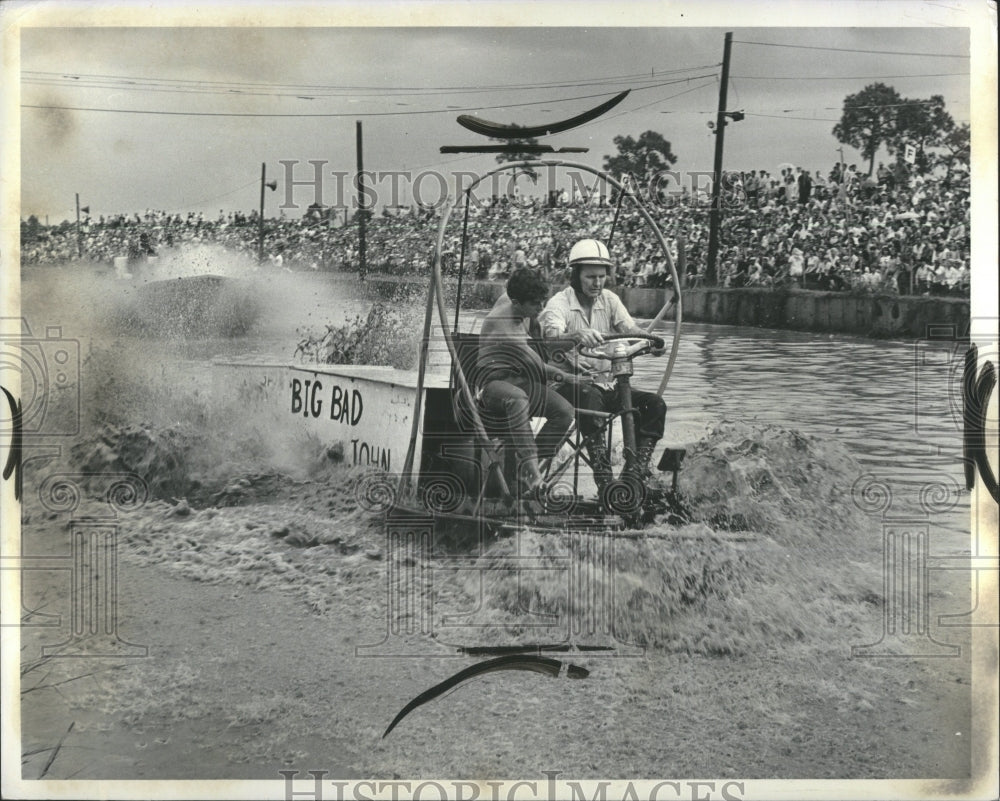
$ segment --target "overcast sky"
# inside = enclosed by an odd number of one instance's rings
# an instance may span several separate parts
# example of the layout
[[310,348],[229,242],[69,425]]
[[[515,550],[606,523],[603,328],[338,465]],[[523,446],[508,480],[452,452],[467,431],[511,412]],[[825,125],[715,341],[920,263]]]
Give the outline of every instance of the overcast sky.
[[[287,196],[282,160],[298,160],[297,180],[311,178],[310,160],[326,160],[325,172],[355,170],[355,120],[363,121],[366,170],[477,170],[491,165],[491,157],[440,155],[440,145],[485,144],[487,140],[457,126],[455,116],[466,112],[494,121],[533,124],[571,117],[629,87],[633,92],[620,106],[587,126],[544,139],[548,144],[591,148],[580,160],[597,167],[614,149],[613,136],[655,130],[671,142],[679,170],[711,170],[714,139],[707,126],[716,111],[725,30],[734,31],[728,109],[746,111],[746,119],[727,127],[725,168],[775,170],[784,162],[826,172],[838,157],[832,130],[845,96],[879,80],[908,98],[942,94],[956,122],[970,121],[969,29],[960,27],[833,28],[729,27],[244,28],[34,28],[21,31],[21,214],[73,219],[75,191],[93,215],[159,209],[181,211],[251,210],[258,205],[261,162],[281,186],[266,198],[269,216]],[[292,196],[303,208],[314,199],[311,187],[298,187]],[[827,13],[827,23],[861,25],[862,18]],[[175,112],[223,113],[285,116],[192,116]],[[327,176],[323,202],[334,202],[334,178]],[[866,169],[860,154],[848,147],[844,159]],[[439,193],[432,179],[423,179],[427,196]],[[409,203],[411,190],[403,181],[399,199]],[[761,21],[780,22],[772,11]]]

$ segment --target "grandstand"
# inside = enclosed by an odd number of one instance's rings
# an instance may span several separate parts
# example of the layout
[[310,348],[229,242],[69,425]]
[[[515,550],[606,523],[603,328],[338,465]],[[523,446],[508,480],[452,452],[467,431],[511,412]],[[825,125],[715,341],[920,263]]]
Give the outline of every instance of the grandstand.
[[[725,286],[796,286],[807,289],[895,292],[901,294],[970,295],[969,175],[967,170],[909,178],[885,169],[869,180],[837,164],[826,177],[818,170],[806,196],[791,190],[792,168],[779,178],[755,171],[738,173],[723,215],[718,282]],[[607,240],[615,214],[614,198],[567,197],[565,193],[544,199],[495,197],[471,208],[465,266],[477,279],[502,280],[517,266],[528,265],[559,281],[569,244],[583,233]],[[209,242],[256,257],[258,213],[220,213],[216,219],[148,210],[142,213],[85,219],[81,226],[82,256],[77,253],[77,228],[68,221],[49,227],[32,218],[21,223],[21,264],[25,268],[78,261],[111,265],[115,258]],[[299,219],[266,219],[264,242],[267,262],[283,269],[351,272],[358,270],[358,226],[335,222],[336,215],[309,214]],[[436,223],[434,208],[416,206],[388,209],[367,221],[367,270],[394,275],[425,275],[433,257]],[[687,193],[647,198],[676,255],[683,246],[688,284],[703,283],[710,216],[703,198]],[[670,272],[629,199],[621,207],[612,250],[617,262],[617,282],[627,286],[666,286]],[[456,271],[461,238],[458,226],[445,242],[445,270]]]

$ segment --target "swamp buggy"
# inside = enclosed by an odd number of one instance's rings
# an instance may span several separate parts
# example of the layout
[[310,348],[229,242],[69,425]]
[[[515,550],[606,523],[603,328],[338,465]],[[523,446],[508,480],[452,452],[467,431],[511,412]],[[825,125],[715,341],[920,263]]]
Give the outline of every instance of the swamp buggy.
[[[465,190],[465,216],[459,253],[455,308],[450,329],[442,270],[446,230],[457,202],[449,204],[441,214],[435,257],[428,290],[414,398],[412,425],[404,464],[395,487],[384,492],[393,499],[388,510],[391,515],[430,514],[443,522],[474,522],[496,530],[528,524],[535,528],[582,529],[632,528],[659,520],[676,521],[684,516],[676,484],[684,450],[666,448],[656,467],[673,475],[669,488],[652,488],[623,473],[597,492],[590,478],[589,461],[575,425],[571,428],[557,454],[543,466],[544,489],[529,496],[518,489],[516,459],[504,426],[485,420],[476,385],[479,334],[459,331],[471,196],[482,181],[504,170],[568,168],[592,173],[617,191],[615,224],[623,202],[629,198],[653,233],[673,277],[662,307],[643,336],[612,334],[599,346],[586,348],[567,341],[533,341],[531,345],[549,357],[554,353],[565,358],[572,349],[584,357],[610,359],[620,413],[586,412],[601,417],[600,425],[611,446],[612,432],[619,429],[623,448],[635,452],[636,438],[631,401],[633,361],[665,347],[663,339],[651,331],[674,308],[674,332],[658,393],[664,392],[675,362],[680,339],[681,311],[680,282],[668,247],[658,226],[635,194],[607,173],[585,165],[551,158],[512,162],[482,175]],[[431,363],[447,371],[447,386],[434,385]]]

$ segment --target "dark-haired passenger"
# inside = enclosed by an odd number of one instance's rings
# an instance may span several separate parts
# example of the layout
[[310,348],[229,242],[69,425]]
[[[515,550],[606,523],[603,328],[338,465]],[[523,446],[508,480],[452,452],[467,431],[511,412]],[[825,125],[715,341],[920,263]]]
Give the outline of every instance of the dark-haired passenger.
[[[538,462],[553,457],[574,420],[574,410],[571,404],[554,390],[548,383],[577,382],[578,378],[546,363],[530,343],[531,329],[548,296],[548,285],[538,273],[530,269],[515,270],[508,281],[506,293],[495,304],[484,320],[480,331],[477,384],[482,391],[482,410],[493,425],[502,425],[508,429],[518,459],[524,488],[530,492],[537,492],[544,483]],[[547,419],[536,439],[532,434],[530,420],[533,415]]]

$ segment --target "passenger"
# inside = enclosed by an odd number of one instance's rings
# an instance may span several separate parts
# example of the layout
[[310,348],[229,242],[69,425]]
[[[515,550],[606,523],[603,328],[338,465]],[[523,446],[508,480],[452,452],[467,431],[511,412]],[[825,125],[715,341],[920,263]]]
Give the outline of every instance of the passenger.
[[[593,347],[602,344],[605,335],[615,333],[646,335],[646,331],[638,327],[617,295],[604,287],[613,266],[606,245],[594,239],[583,239],[574,244],[569,254],[570,286],[550,299],[538,318],[544,338],[568,339],[579,345]],[[650,459],[664,432],[666,405],[658,394],[633,389],[631,394],[636,426],[636,453],[626,452],[624,474],[647,484],[651,479]],[[578,408],[608,413],[621,411],[616,389],[608,372],[611,364],[607,359],[589,365],[596,373],[597,383],[565,382],[558,391]],[[579,415],[578,424],[585,441],[597,485],[600,491],[613,477],[603,429],[593,415]],[[657,356],[663,353],[662,347],[653,351]]]
[[[509,428],[525,490],[536,494],[544,484],[538,461],[551,458],[557,451],[574,419],[574,410],[570,403],[548,385],[548,380],[558,383],[579,383],[579,379],[547,364],[529,342],[529,332],[548,295],[548,285],[537,272],[527,268],[514,271],[507,283],[507,291],[495,304],[484,320],[480,331],[477,384],[481,388],[483,408],[491,423]],[[536,439],[532,434],[529,419],[533,416],[543,416],[547,419]]]

